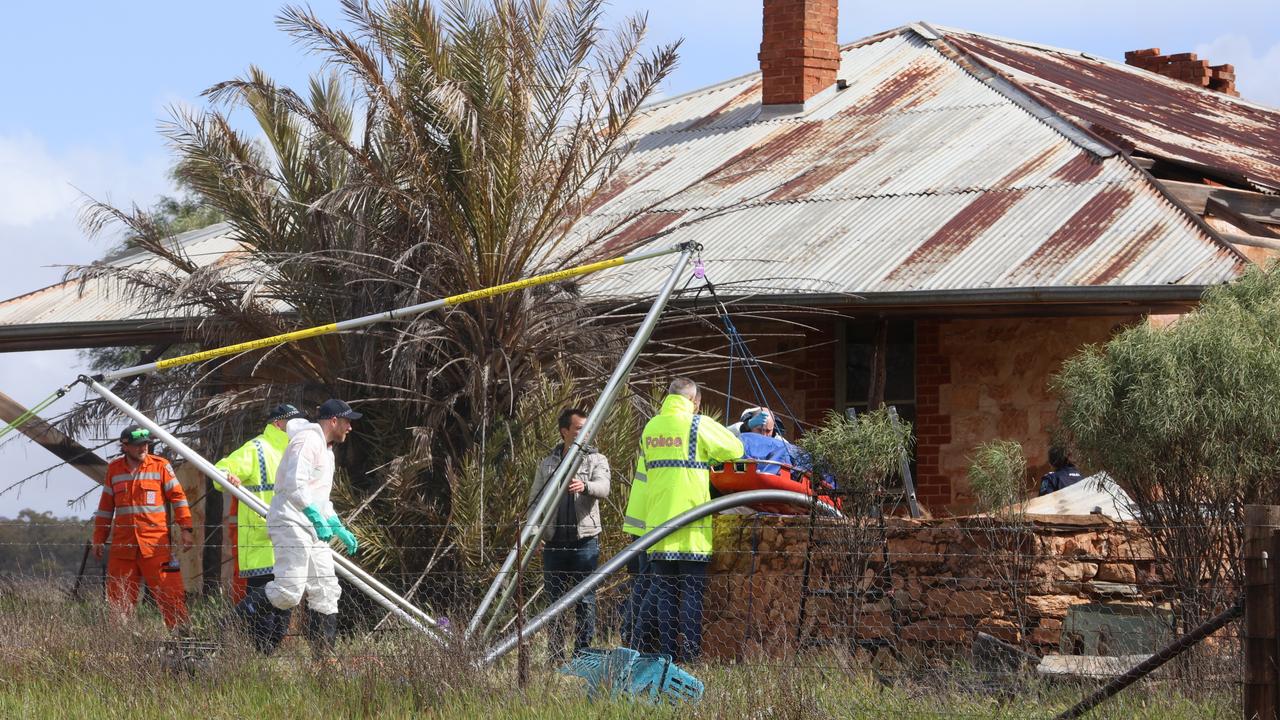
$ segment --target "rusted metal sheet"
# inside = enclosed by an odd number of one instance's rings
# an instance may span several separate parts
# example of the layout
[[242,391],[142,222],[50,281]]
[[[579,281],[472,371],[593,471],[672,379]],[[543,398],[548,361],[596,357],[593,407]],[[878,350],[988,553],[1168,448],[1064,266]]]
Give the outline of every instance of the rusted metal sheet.
[[1280,111],[1120,63],[1069,51],[959,30],[946,30],[948,40],[1034,93],[1039,99],[1078,124],[1108,137],[1112,134],[1134,145],[1137,150],[1156,156],[1217,169],[1269,188],[1280,189]]
[[[668,233],[657,242],[702,241],[717,284],[743,292],[780,295],[888,293],[1049,287],[1207,285],[1233,279],[1244,267],[1244,258],[1164,197],[1147,176],[1119,155],[1100,159],[1062,131],[1061,119],[1048,108],[1031,108],[972,75],[908,29],[844,49],[840,74],[849,86],[804,116],[762,117],[757,76],[748,76],[651,107],[634,135],[635,149],[619,170],[623,181],[572,231],[579,240],[605,233],[618,249],[643,244],[652,227]],[[652,294],[665,271],[639,266],[607,272],[585,283],[592,295]]]

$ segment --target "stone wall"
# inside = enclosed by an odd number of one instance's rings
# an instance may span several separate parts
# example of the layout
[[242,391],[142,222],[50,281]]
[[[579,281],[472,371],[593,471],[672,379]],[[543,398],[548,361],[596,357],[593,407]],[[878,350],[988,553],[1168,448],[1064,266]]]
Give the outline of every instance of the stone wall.
[[[814,547],[808,585],[825,596],[804,597],[806,544],[810,542],[809,517],[720,515],[716,519],[716,548],[704,613],[704,653],[724,660],[785,655],[812,641],[873,649],[878,645],[893,645],[897,653],[935,655],[966,651],[978,630],[1042,654],[1058,651],[1064,619],[1072,605],[1123,600],[1129,607],[1153,604],[1134,592],[1155,586],[1155,565],[1148,542],[1137,527],[1098,516],[1029,516],[1021,533],[994,526],[988,518],[968,517],[926,521],[888,518],[883,527],[874,520],[850,521],[820,520],[813,530]],[[1015,549],[1024,560],[1012,560]]]

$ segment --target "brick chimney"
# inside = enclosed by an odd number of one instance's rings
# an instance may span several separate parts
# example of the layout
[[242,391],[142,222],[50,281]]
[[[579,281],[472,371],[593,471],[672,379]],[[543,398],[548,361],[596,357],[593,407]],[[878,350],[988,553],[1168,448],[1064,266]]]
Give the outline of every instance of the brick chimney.
[[1125,63],[1127,64],[1177,80],[1204,87],[1233,96],[1240,96],[1235,86],[1234,66],[1228,64],[1212,66],[1207,60],[1200,60],[1195,53],[1181,53],[1170,55],[1162,55],[1158,47],[1125,52]]
[[806,101],[835,84],[840,58],[837,40],[837,18],[838,0],[763,0],[763,35],[758,57],[763,78],[763,105],[803,105]]

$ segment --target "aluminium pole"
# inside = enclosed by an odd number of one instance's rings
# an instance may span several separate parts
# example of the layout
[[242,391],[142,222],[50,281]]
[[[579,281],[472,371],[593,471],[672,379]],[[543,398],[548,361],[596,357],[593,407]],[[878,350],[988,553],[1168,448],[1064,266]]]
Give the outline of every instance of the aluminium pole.
[[[269,508],[254,495],[226,481],[225,475],[211,463],[175,437],[158,424],[117,396],[100,383],[85,375],[80,379],[104,399],[152,433],[221,487],[255,512],[265,517]],[[438,627],[435,620],[365,572],[347,558],[329,548],[333,555],[337,572],[354,585],[358,589],[411,626],[439,642],[445,642],[436,632],[427,626]]]
[[583,581],[556,600],[538,616],[524,625],[520,633],[509,636],[493,646],[480,661],[481,667],[491,664],[573,605],[585,595],[603,583],[605,579],[625,566],[631,558],[645,551],[664,538],[691,523],[723,510],[761,502],[779,502],[805,507],[813,507],[832,517],[838,518],[845,517],[839,510],[809,494],[780,490],[752,490],[725,495],[690,509],[665,522],[634,541],[593,572]]
[[490,632],[501,611],[509,599],[514,586],[511,582],[511,568],[519,560],[522,569],[528,565],[532,552],[522,552],[526,544],[540,537],[555,507],[566,492],[568,479],[577,469],[582,460],[581,448],[588,445],[607,415],[610,407],[644,346],[651,335],[682,274],[695,253],[701,251],[701,244],[684,243],[668,277],[585,421],[575,441],[569,447],[555,473],[545,484],[518,537],[516,545],[509,553],[466,628],[466,636],[470,637],[479,625],[490,605],[501,588],[503,592],[484,631],[486,635]]

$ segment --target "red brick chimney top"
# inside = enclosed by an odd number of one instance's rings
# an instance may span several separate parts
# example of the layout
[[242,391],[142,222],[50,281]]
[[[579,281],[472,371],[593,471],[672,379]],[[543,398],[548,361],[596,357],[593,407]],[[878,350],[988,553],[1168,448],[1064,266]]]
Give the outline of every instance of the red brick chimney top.
[[1235,77],[1234,68],[1231,64],[1210,65],[1209,61],[1198,59],[1196,53],[1181,53],[1169,55],[1163,55],[1158,47],[1125,52],[1126,64],[1146,70],[1177,80],[1204,87],[1233,96],[1240,96],[1235,86]]
[[762,43],[758,57],[763,78],[763,105],[801,104],[835,84],[840,61],[837,39],[837,20],[838,0],[764,0]]

